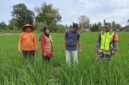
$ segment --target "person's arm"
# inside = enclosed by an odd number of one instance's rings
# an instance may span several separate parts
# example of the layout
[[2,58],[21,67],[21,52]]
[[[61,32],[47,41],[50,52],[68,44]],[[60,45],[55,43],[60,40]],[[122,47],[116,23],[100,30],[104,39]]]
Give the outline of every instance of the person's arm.
[[99,34],[98,37],[96,44],[96,49],[99,49],[100,48],[101,40],[101,34]]
[[64,39],[62,45],[62,50],[65,51],[66,43],[68,36],[68,32],[66,32],[64,36]]
[[51,39],[51,43],[52,51],[53,53],[53,40],[51,36],[50,35]]
[[82,51],[80,39],[79,38],[78,43],[79,51],[81,52]]
[[18,51],[21,52],[22,43],[23,41],[22,37],[22,33],[21,33],[19,38],[18,47]]
[[51,47],[51,51],[52,57],[54,55],[53,50],[53,41],[51,36],[50,35]]
[[37,50],[37,44],[35,34],[34,36],[34,46],[36,52]]
[[65,51],[66,43],[66,38],[64,38],[62,45],[62,50]]
[[117,50],[118,48],[118,34],[116,32],[113,37],[113,49]]
[[41,41],[40,45],[41,43],[41,47],[42,55],[45,56],[46,56],[45,47],[45,38],[46,37],[42,36],[41,37],[40,43]]
[[79,51],[81,52],[82,51],[80,39],[80,35],[79,33],[78,37],[77,41],[78,40],[77,44],[78,44]]

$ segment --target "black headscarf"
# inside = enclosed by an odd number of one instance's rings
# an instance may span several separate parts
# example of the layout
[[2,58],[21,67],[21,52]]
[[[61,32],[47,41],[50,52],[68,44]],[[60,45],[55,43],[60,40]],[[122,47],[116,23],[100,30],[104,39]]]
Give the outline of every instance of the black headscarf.
[[49,33],[46,33],[46,30],[50,28],[47,26],[43,28],[44,35],[49,38]]

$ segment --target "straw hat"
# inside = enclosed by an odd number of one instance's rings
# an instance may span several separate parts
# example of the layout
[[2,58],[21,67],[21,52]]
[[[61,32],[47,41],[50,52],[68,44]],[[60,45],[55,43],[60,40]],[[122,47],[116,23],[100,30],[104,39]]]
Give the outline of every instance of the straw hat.
[[29,24],[27,24],[22,27],[23,32],[27,27],[30,27],[32,30],[33,32],[34,30],[35,29],[33,25]]

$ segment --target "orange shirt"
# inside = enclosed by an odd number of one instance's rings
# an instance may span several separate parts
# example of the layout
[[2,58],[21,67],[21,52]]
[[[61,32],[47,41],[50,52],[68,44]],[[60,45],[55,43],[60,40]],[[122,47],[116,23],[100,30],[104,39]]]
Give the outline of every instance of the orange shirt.
[[28,33],[26,32],[22,32],[19,39],[18,48],[19,50],[30,51],[35,50],[36,51],[37,50],[36,39],[35,34],[32,32]]

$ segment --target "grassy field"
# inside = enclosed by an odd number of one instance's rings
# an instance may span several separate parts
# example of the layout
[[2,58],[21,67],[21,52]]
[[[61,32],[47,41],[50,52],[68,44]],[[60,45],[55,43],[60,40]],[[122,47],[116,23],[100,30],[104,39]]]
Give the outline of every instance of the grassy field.
[[61,46],[63,38],[63,34],[56,34],[52,34],[52,35],[54,43],[54,49],[55,55],[53,59],[52,59],[50,63],[46,63],[42,60],[40,52],[39,39],[40,34],[37,34],[38,51],[34,60],[24,60],[22,56],[22,55],[17,52],[17,46],[19,34],[0,34],[0,85],[129,85],[129,41],[128,36],[129,38],[129,33],[119,33],[119,38],[120,36],[119,43],[119,47],[118,54],[117,54],[113,57],[112,61],[108,63],[104,62],[95,62],[95,58],[96,54],[95,55],[96,40],[98,33],[82,33],[81,36],[81,41],[83,49],[83,53],[79,53],[79,61],[78,65],[77,65],[70,67],[67,66],[65,60],[65,53],[61,51]]

